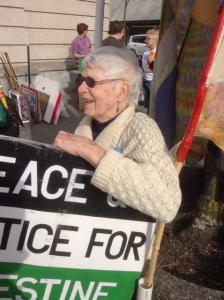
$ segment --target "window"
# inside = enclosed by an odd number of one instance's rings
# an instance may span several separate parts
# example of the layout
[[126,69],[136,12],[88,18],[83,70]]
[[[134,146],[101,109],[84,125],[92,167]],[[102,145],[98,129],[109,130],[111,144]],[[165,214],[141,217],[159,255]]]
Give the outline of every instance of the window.
[[145,43],[145,41],[146,37],[144,36],[133,36],[132,41],[136,43]]

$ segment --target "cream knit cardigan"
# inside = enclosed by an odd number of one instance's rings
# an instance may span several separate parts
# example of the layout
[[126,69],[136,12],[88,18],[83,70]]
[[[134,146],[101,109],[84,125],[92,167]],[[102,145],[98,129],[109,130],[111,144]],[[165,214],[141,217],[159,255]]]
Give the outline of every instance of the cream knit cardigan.
[[[101,190],[110,194],[117,199],[121,200],[128,205],[163,222],[169,222],[175,217],[181,201],[181,194],[179,186],[179,182],[173,162],[165,145],[164,140],[156,123],[145,114],[141,113],[135,113],[135,106],[128,106],[123,112],[98,135],[95,141],[99,146],[106,150],[106,153],[95,170],[91,180],[92,184]],[[74,134],[88,137],[93,140],[91,126],[92,119],[89,117],[84,117],[77,128]],[[118,145],[123,150],[121,154],[115,150]]]

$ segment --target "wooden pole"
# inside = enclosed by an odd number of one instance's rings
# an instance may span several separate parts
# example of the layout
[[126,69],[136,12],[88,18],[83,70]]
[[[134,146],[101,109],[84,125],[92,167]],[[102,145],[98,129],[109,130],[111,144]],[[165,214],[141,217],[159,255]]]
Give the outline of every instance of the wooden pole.
[[165,223],[158,223],[156,227],[154,243],[153,244],[153,248],[152,255],[150,260],[149,269],[144,278],[143,287],[143,288],[148,289],[152,287],[153,283],[154,276],[156,268],[159,251],[162,238],[165,226]]
[[4,54],[6,58],[10,71],[12,80],[14,84],[16,90],[19,91],[20,91],[20,89],[17,79],[14,69],[12,66],[11,62],[10,61],[9,56],[7,52],[4,52]]
[[10,88],[15,89],[14,81],[13,81],[11,73],[9,68],[8,68],[6,60],[2,52],[1,54],[1,61],[5,72],[10,86]]
[[[155,238],[153,244],[153,249],[151,257],[148,271],[144,277],[143,288],[148,289],[152,287],[158,258],[161,242],[163,235],[163,234],[165,227],[165,223],[159,222],[158,222],[156,226],[155,234]],[[178,176],[179,176],[181,170],[184,164],[184,163],[176,161],[175,165]]]
[[31,83],[31,79],[30,64],[30,47],[31,46],[27,45],[27,64],[28,70],[27,68],[28,74],[28,87],[30,88]]

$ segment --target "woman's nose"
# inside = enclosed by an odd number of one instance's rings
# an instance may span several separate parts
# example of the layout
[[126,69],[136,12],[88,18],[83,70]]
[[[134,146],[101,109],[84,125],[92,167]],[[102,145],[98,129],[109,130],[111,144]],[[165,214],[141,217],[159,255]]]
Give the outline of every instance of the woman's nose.
[[85,81],[84,81],[79,85],[78,90],[79,93],[83,91],[85,91],[89,88],[88,87]]

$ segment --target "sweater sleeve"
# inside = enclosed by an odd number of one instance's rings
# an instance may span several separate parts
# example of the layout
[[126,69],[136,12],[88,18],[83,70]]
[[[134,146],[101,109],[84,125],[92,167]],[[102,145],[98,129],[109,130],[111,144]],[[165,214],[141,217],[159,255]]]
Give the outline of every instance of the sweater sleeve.
[[91,181],[93,185],[106,192],[130,206],[163,222],[169,222],[175,217],[181,201],[181,195],[178,177],[172,160],[165,146],[164,141],[156,124],[148,118],[142,118],[141,123],[137,120],[132,128],[128,129],[132,138],[128,143],[123,154],[118,153],[112,149],[107,151],[105,155],[100,162],[95,171]]

